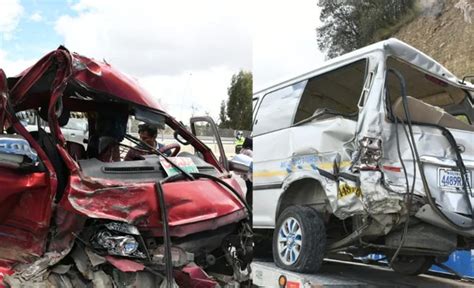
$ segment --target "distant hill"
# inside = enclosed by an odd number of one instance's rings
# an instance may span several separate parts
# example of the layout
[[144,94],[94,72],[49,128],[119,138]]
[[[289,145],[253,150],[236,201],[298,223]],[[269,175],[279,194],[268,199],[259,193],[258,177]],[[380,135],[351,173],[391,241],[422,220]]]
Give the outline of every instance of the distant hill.
[[418,3],[422,12],[411,21],[400,29],[393,37],[397,38],[413,46],[434,58],[443,65],[460,78],[466,75],[474,75],[474,0],[419,0]]

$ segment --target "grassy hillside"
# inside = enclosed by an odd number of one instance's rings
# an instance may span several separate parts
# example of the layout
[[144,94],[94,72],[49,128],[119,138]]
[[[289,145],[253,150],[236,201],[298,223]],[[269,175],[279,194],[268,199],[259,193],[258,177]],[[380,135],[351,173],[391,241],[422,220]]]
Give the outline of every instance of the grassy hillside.
[[[461,0],[430,1],[428,0],[419,0],[425,5],[430,2],[431,7],[420,7],[423,11],[410,22],[401,27],[393,37],[397,38],[413,46],[431,56],[460,78],[465,75],[474,75],[474,11],[471,11],[470,16],[471,24],[464,16],[463,10],[455,7]],[[474,0],[467,0],[470,4],[474,10]]]

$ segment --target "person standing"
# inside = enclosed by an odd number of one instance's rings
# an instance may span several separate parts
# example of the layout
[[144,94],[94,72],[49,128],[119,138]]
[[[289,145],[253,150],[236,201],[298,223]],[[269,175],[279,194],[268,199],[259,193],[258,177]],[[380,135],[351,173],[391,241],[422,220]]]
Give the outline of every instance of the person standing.
[[245,138],[243,136],[243,132],[241,131],[237,131],[236,136],[236,138],[234,142],[235,146],[235,153],[238,154],[239,154],[245,140]]

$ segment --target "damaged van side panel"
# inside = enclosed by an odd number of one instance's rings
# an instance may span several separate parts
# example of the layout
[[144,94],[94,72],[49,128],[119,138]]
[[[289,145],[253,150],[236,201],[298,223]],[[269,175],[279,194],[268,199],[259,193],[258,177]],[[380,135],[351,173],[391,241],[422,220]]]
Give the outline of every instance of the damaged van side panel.
[[[255,160],[257,164],[254,174],[255,179],[254,186],[256,190],[263,185],[276,185],[280,191],[271,195],[255,193],[255,202],[267,204],[255,206],[255,222],[263,226],[274,225],[274,217],[257,218],[261,215],[275,215],[278,199],[287,186],[298,179],[309,178],[315,178],[325,185],[327,194],[333,209],[337,210],[337,202],[338,196],[333,187],[329,188],[330,183],[328,179],[320,174],[320,169],[332,174],[335,160],[341,169],[347,169],[350,165],[350,155],[343,145],[353,140],[356,122],[340,117],[318,122],[313,122],[290,129],[285,129],[260,136],[266,141],[274,143],[280,143],[279,149],[263,149],[261,145],[256,145]],[[279,159],[270,161],[259,161],[259,159]],[[273,201],[268,201],[268,197],[272,197]]]
[[[352,121],[344,117],[321,120],[315,119],[307,123],[267,133],[260,133],[258,129],[260,113],[265,100],[260,100],[260,106],[255,117],[254,130],[256,140],[255,177],[255,203],[266,203],[255,206],[254,226],[273,228],[280,196],[293,181],[304,178],[319,179],[328,197],[331,210],[338,218],[342,219],[359,214],[372,215],[394,213],[404,213],[404,195],[408,192],[404,171],[410,180],[416,175],[414,194],[424,197],[426,193],[404,132],[403,125],[390,123],[391,107],[387,107],[386,75],[388,67],[386,61],[387,57],[393,55],[450,82],[454,89],[459,89],[457,78],[439,64],[424,54],[394,39],[391,39],[336,59],[326,67],[321,69],[321,73],[337,69],[345,62],[354,61],[362,57],[370,57],[370,64],[364,74],[373,73],[373,84],[359,105],[358,120]],[[468,197],[457,188],[440,189],[441,170],[457,169],[455,163],[456,157],[452,147],[441,130],[433,127],[425,127],[414,125],[414,136],[432,194],[438,204],[456,213],[471,214],[470,205],[474,206],[474,194]],[[469,185],[472,183],[474,152],[471,147],[473,133],[468,126],[460,125],[468,130],[449,129],[462,151],[462,157],[468,171]],[[436,80],[425,71],[424,79],[445,87],[442,81]],[[277,150],[259,149],[268,146],[263,143],[279,143]],[[401,152],[406,172],[402,167],[397,150],[397,133]],[[415,81],[411,81],[409,90],[417,91]],[[399,91],[391,89],[392,97],[400,97]],[[350,177],[336,177],[339,172],[348,173]],[[309,76],[303,76],[290,81],[304,81]],[[440,95],[427,95],[429,99],[438,99]],[[259,91],[258,95],[264,98],[267,92]],[[340,129],[334,123],[342,123]],[[272,201],[262,201],[271,197]]]

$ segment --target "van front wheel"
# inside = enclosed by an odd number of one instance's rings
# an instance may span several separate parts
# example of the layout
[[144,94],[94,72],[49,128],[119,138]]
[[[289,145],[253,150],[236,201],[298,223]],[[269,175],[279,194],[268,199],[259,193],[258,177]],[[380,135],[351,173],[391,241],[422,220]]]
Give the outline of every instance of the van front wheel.
[[309,273],[318,271],[321,266],[324,257],[326,245],[326,234],[324,222],[318,212],[310,207],[294,205],[285,209],[278,218],[273,237],[273,257],[276,265],[281,268],[292,271]]

